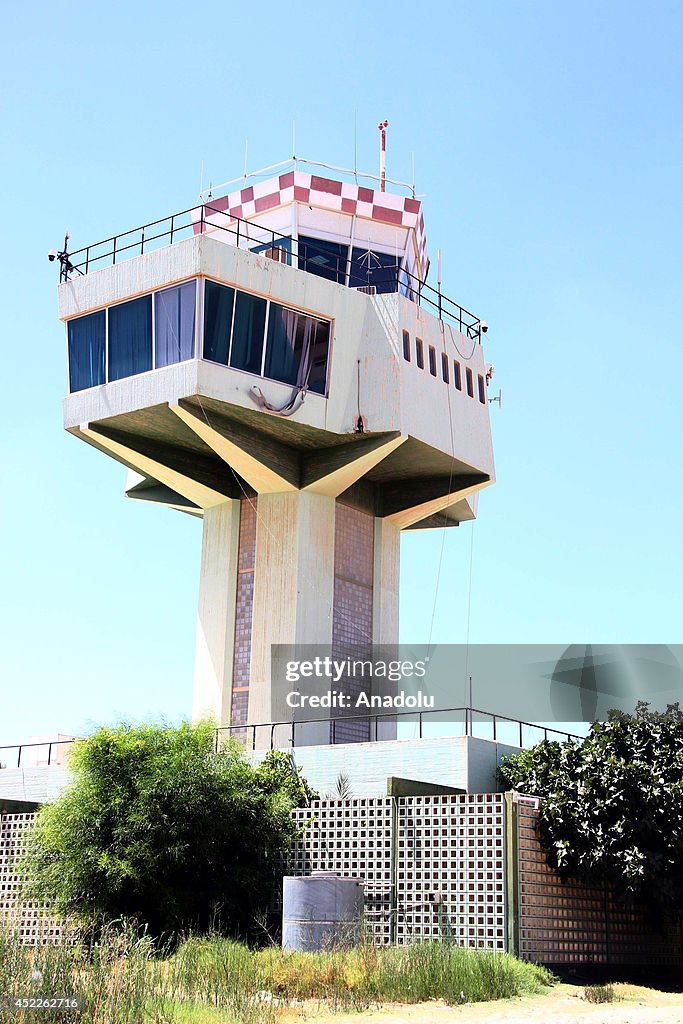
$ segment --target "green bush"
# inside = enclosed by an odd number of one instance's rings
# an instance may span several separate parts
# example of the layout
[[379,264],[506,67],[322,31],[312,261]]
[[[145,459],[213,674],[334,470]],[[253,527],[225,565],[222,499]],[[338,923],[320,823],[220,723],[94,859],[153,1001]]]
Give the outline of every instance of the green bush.
[[305,784],[295,775],[291,762],[286,765],[272,758],[258,769],[252,768],[236,745],[229,744],[216,753],[213,727],[209,722],[172,728],[152,725],[105,728],[75,745],[69,764],[74,781],[55,803],[40,810],[24,868],[30,895],[51,902],[57,912],[85,922],[123,918],[140,922],[155,936],[216,928],[230,934],[247,936],[280,885],[280,865],[296,834],[290,812]]
[[645,897],[651,907],[658,905],[665,913],[683,913],[683,714],[676,703],[664,713],[653,712],[642,702],[633,716],[612,712],[607,722],[594,724],[586,740],[562,743],[546,742],[505,760],[499,772],[505,786],[542,798],[540,813],[540,834],[552,864],[566,877],[575,877],[590,883],[607,881],[624,894]]

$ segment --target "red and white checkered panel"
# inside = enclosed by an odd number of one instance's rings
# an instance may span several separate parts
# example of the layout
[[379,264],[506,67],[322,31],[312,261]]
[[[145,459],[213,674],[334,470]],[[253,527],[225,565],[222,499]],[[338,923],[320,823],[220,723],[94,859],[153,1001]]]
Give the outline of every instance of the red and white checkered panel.
[[[274,178],[264,181],[212,200],[207,205],[214,211],[233,219],[248,220],[269,210],[296,202],[304,203],[313,207],[357,216],[361,218],[415,230],[421,277],[426,277],[429,264],[423,214],[418,200],[298,171],[289,171]],[[206,221],[211,221],[211,214],[205,210]],[[195,232],[199,231],[199,224],[195,224]]]

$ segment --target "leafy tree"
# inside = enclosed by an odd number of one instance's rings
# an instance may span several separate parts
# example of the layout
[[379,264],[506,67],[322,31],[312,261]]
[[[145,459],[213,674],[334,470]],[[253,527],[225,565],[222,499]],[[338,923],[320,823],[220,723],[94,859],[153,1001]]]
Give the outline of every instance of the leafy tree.
[[565,877],[576,877],[588,882],[609,881],[621,892],[654,900],[663,909],[683,914],[683,715],[677,703],[662,713],[654,712],[642,701],[633,716],[611,711],[608,722],[594,724],[586,740],[562,743],[546,742],[505,760],[499,772],[504,785],[524,793],[541,797],[539,830],[551,864]]
[[153,935],[217,927],[230,934],[246,935],[279,886],[282,860],[297,833],[290,813],[306,783],[293,774],[292,763],[270,758],[265,768],[254,769],[235,744],[215,752],[213,725],[209,722],[172,728],[151,725],[104,728],[75,745],[69,764],[74,781],[55,803],[40,810],[25,866],[31,896],[50,901],[58,912],[87,921],[132,918],[147,925]]
[[304,807],[309,806],[312,800],[319,799],[319,794],[313,790],[305,779],[301,776],[291,753],[276,751],[269,751],[256,769],[256,773],[260,787],[264,793],[274,794],[279,792],[287,796],[293,807]]

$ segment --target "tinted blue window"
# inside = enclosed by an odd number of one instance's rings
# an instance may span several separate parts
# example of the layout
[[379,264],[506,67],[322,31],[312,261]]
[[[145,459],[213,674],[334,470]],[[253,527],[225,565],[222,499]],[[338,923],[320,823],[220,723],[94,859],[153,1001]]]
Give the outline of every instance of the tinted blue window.
[[75,392],[105,383],[105,350],[106,314],[104,310],[69,321],[68,326],[69,379],[69,392]]
[[271,302],[269,317],[264,375],[269,378],[302,387],[320,394],[325,394],[326,389],[330,326],[330,322],[317,319]]
[[233,313],[234,298],[235,294],[234,289],[220,285],[207,280],[205,286],[204,311],[204,335],[203,352],[204,358],[227,365],[229,352]]
[[372,250],[353,247],[349,283],[349,287],[374,287],[377,293],[397,292],[398,288],[398,277],[400,269],[400,259],[393,255]]
[[299,236],[298,243],[298,264],[299,268],[332,281],[344,284],[346,280],[348,253],[348,246],[306,236]]
[[152,315],[151,296],[146,296],[109,308],[108,347],[108,380],[112,381],[145,372],[152,368]]
[[160,367],[193,358],[194,354],[196,283],[192,281],[176,287],[166,289],[155,294],[155,366]]
[[232,343],[230,354],[230,365],[235,368],[261,374],[266,313],[266,300],[243,292],[237,292]]

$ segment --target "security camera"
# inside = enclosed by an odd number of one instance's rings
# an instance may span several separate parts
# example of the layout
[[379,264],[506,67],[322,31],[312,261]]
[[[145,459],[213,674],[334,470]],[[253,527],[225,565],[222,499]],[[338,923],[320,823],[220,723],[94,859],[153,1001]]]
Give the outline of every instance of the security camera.
[[59,251],[56,249],[52,249],[48,251],[48,261],[53,262],[59,255]]
[[486,321],[482,320],[481,322],[480,320],[480,329],[481,333],[487,333],[487,332],[489,328],[488,324]]

